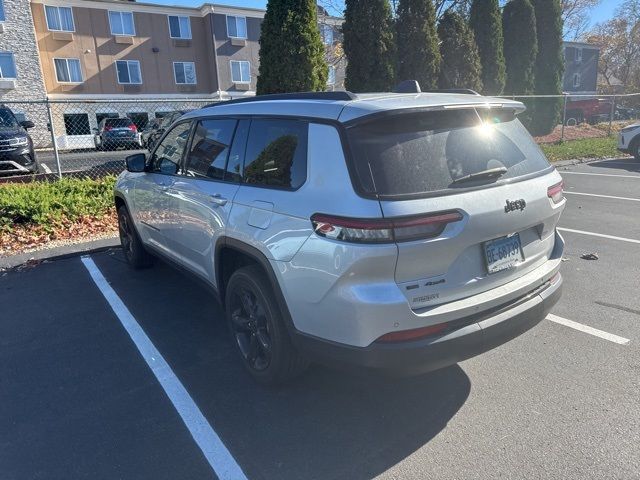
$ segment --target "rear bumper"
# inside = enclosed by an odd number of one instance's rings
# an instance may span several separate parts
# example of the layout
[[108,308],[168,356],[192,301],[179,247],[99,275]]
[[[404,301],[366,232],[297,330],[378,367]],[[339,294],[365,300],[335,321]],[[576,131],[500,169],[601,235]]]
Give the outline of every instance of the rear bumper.
[[562,285],[562,276],[558,273],[553,279],[523,297],[495,309],[490,313],[484,313],[457,320],[455,324],[461,326],[441,336],[400,343],[374,343],[366,347],[354,347],[323,340],[300,333],[295,333],[293,340],[297,347],[311,359],[330,365],[351,366],[387,372],[394,374],[413,375],[423,373],[452,365],[492,349],[522,334],[543,320],[561,295]]

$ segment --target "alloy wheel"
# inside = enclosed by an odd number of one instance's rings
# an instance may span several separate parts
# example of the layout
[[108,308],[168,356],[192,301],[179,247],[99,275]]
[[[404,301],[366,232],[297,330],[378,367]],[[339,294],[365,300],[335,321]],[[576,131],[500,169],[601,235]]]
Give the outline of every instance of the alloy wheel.
[[240,352],[251,369],[259,371],[265,370],[271,364],[272,344],[269,323],[264,305],[249,288],[240,288],[231,295],[231,327]]

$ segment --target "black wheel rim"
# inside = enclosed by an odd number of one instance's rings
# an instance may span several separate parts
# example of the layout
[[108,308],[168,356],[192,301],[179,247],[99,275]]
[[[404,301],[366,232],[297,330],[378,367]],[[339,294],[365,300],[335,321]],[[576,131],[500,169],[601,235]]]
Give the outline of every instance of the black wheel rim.
[[133,233],[127,217],[126,215],[119,215],[119,231],[121,242],[122,247],[125,254],[128,258],[132,253],[133,237]]
[[231,327],[241,354],[251,369],[258,371],[266,370],[271,363],[272,344],[269,323],[264,305],[249,288],[241,287],[232,294],[230,307],[231,315]]

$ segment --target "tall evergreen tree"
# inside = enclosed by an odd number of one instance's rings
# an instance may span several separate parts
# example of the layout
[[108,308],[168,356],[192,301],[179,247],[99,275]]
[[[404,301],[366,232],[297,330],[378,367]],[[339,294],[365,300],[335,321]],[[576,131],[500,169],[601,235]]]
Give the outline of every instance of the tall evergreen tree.
[[481,68],[478,50],[472,32],[461,15],[452,11],[447,11],[440,20],[438,27],[438,35],[440,39],[440,48],[442,59],[439,81],[439,88],[468,88],[478,91],[482,91]]
[[257,85],[257,94],[281,93],[305,91],[323,91],[326,87],[328,68],[324,58],[324,46],[322,42],[318,25],[316,1],[312,0],[269,0],[261,29],[259,58],[260,64]]
[[[531,0],[535,11],[538,49],[540,53],[537,57],[534,70],[535,78],[535,94],[545,95],[562,94],[562,80],[564,69],[564,63],[562,53],[562,38],[563,26],[561,14],[562,10],[560,0]],[[549,133],[558,122],[562,103],[560,99],[545,98],[543,99],[536,99],[533,110],[533,119],[530,131],[536,135],[543,135]]]
[[397,68],[397,77],[399,81],[414,79],[418,81],[423,89],[429,89],[436,88],[441,61],[436,30],[436,14],[432,0],[399,0],[397,11],[396,27],[397,43],[403,47],[398,49]]
[[503,41],[502,22],[498,0],[472,0],[469,19],[479,51],[482,68],[482,74],[483,92],[488,95],[501,95],[505,82],[505,63],[503,49]]
[[364,92],[387,91],[393,89],[395,78],[395,43],[391,10],[388,0],[345,0],[345,19],[343,25],[343,46],[347,61],[345,84],[346,89],[355,92]]
[[503,9],[504,52],[506,68],[506,82],[504,92],[508,94],[520,94],[524,95],[533,94],[535,86],[534,79],[534,69],[538,51],[535,14],[533,6],[529,0],[511,0]]

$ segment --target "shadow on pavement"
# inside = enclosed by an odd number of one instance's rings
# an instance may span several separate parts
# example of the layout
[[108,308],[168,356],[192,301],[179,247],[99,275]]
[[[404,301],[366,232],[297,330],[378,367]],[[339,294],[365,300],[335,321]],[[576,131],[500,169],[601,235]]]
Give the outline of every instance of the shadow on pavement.
[[93,255],[98,266],[176,373],[249,478],[364,479],[380,474],[413,453],[436,436],[463,405],[470,393],[470,381],[462,369],[456,366],[420,377],[400,379],[350,375],[316,366],[291,385],[276,390],[257,386],[244,370],[232,345],[224,324],[221,308],[210,293],[197,282],[159,262],[151,270],[133,271],[126,266],[120,252]]
[[640,172],[640,163],[633,158],[623,157],[623,158],[607,160],[591,162],[587,163],[590,166],[601,168],[607,168],[619,170],[626,170],[630,172]]

